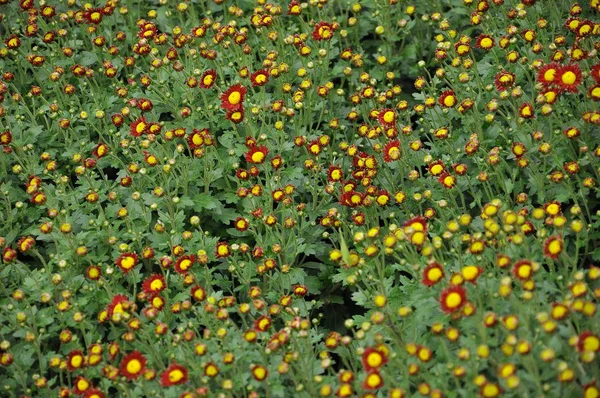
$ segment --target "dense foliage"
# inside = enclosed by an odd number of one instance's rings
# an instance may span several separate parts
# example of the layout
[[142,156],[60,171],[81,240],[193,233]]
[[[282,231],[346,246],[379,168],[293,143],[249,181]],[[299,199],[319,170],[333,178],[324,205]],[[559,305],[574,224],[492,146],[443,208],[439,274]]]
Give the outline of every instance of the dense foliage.
[[274,2],[243,0],[110,0],[89,4],[76,0],[0,0],[0,146],[0,396],[62,397],[304,397],[503,396],[594,397],[600,396],[600,318],[597,308],[600,291],[599,185],[600,181],[600,1],[500,0],[319,0]]

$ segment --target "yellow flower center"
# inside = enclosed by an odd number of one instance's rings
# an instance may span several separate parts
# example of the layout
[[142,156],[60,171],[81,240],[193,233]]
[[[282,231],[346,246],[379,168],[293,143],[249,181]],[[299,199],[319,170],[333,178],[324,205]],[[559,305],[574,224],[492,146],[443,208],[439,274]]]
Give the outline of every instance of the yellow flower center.
[[151,290],[160,290],[163,286],[163,284],[161,280],[159,279],[155,279],[157,280],[152,281],[150,285]]
[[485,48],[489,48],[491,47],[493,43],[491,39],[489,38],[483,38],[481,42],[481,47]]
[[241,94],[237,91],[233,91],[235,92],[230,93],[228,97],[228,102],[231,104],[236,105],[240,103],[241,99]]
[[454,96],[450,95],[443,100],[445,106],[450,107],[454,106],[455,102],[455,100]]
[[430,269],[428,273],[428,279],[434,282],[437,282],[442,277],[443,273],[441,269],[437,267]]
[[479,269],[475,266],[467,266],[463,268],[462,273],[463,277],[467,280],[471,280],[475,279],[478,275],[479,273]]
[[577,77],[575,73],[571,71],[567,71],[562,75],[561,79],[564,84],[570,85],[574,84],[577,78]]
[[394,113],[389,111],[385,113],[383,118],[386,123],[390,123],[394,121]]
[[543,76],[544,80],[549,82],[553,81],[555,77],[556,71],[555,69],[550,69],[546,71]]
[[134,266],[134,258],[130,257],[124,257],[121,262],[121,266],[126,269],[129,269]]
[[376,352],[372,352],[374,353],[369,354],[367,358],[367,363],[370,367],[375,368],[379,367],[382,363],[383,359],[381,354]]
[[256,76],[255,81],[260,84],[267,82],[265,81],[267,80],[265,75],[263,74],[258,74],[260,75]]
[[368,386],[372,388],[377,387],[381,382],[381,378],[378,374],[374,373],[368,376],[367,381]]
[[393,147],[389,149],[388,155],[392,160],[396,160],[400,158],[400,151],[398,147]]
[[518,274],[520,278],[526,279],[530,277],[532,268],[528,265],[523,265],[518,268]]
[[77,383],[77,386],[78,390],[83,391],[87,390],[89,387],[89,383],[88,381],[84,379],[80,379]]
[[169,380],[170,382],[175,383],[183,379],[184,378],[184,374],[181,370],[177,369],[173,370],[169,373]]
[[450,308],[455,308],[459,307],[462,303],[462,298],[460,294],[456,292],[452,292],[447,296],[446,301],[446,305]]
[[584,339],[583,347],[584,351],[589,352],[594,352],[599,350],[600,346],[600,341],[598,337],[592,336],[590,336]]
[[[203,81],[204,85],[208,86],[208,85],[212,84],[213,80],[214,80],[212,75],[208,75],[204,77]],[[231,94],[229,98],[230,100],[231,103]],[[234,94],[233,92],[232,94]],[[238,94],[239,96],[239,93]]]
[[265,378],[266,376],[266,372],[264,368],[260,367],[254,369],[254,374],[257,379],[261,380]]
[[75,356],[71,359],[71,365],[76,368],[78,368],[82,365],[83,359],[83,357],[79,355]]
[[256,151],[258,152],[253,153],[251,157],[252,161],[256,163],[260,163],[264,160],[265,156],[261,151]]
[[557,254],[561,252],[562,250],[562,245],[560,241],[558,240],[553,240],[548,246],[548,251],[553,254]]
[[139,372],[142,368],[142,364],[139,360],[135,359],[132,359],[127,363],[126,368],[127,372],[131,374],[135,374]]

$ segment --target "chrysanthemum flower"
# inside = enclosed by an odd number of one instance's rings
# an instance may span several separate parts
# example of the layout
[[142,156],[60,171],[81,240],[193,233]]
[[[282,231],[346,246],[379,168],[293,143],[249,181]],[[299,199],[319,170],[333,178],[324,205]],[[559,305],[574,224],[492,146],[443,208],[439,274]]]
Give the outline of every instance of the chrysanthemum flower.
[[204,367],[204,375],[212,378],[218,375],[219,373],[219,369],[217,365],[212,362],[208,362]]
[[478,48],[482,49],[487,51],[494,47],[495,43],[493,38],[491,36],[484,34],[482,34],[478,36],[475,47]]
[[314,40],[320,41],[325,40],[329,40],[333,37],[334,29],[333,25],[327,22],[320,22],[315,25],[313,31],[312,36]]
[[564,247],[564,243],[562,237],[559,235],[555,235],[550,237],[545,240],[543,250],[545,256],[553,259],[557,259],[562,251]]
[[209,69],[202,74],[200,78],[199,85],[202,88],[206,89],[210,88],[214,85],[217,78],[217,74],[215,70],[213,69]]
[[136,379],[144,372],[146,363],[146,359],[139,351],[135,350],[124,357],[121,362],[120,367],[120,374],[125,377],[130,381]]
[[165,387],[187,383],[188,379],[188,371],[185,367],[178,364],[174,362],[161,374],[161,386]]
[[569,92],[574,93],[578,92],[577,86],[581,83],[583,79],[583,75],[581,70],[577,64],[571,64],[560,67],[556,70],[556,74],[554,80],[560,89]]
[[584,331],[578,336],[577,343],[577,350],[580,352],[596,352],[600,351],[600,337],[596,335],[589,331]]
[[153,297],[158,294],[166,288],[166,283],[162,275],[154,274],[149,277],[145,279],[142,285],[142,289],[148,296]]
[[134,268],[138,263],[138,254],[130,252],[126,252],[121,254],[115,261],[115,264],[126,274]]
[[83,396],[83,398],[105,398],[105,395],[100,389],[96,388],[91,388],[87,390]]
[[369,347],[363,352],[362,357],[362,363],[364,368],[367,372],[376,371],[388,362],[387,355],[382,351],[372,347]]
[[534,271],[532,262],[525,259],[523,259],[516,262],[513,266],[512,273],[513,271],[514,276],[524,281],[529,280],[532,276]]
[[216,253],[215,253],[217,258],[221,258],[228,257],[231,253],[231,251],[227,242],[218,242],[216,248]]
[[251,367],[251,372],[254,379],[258,381],[263,381],[268,375],[268,369],[261,365],[255,365]]
[[221,107],[228,111],[236,111],[241,109],[244,101],[244,97],[247,91],[246,87],[240,84],[237,84],[232,86],[221,95]]
[[261,332],[265,332],[271,328],[272,322],[271,318],[267,316],[261,316],[254,321],[254,329]]
[[260,146],[254,146],[250,147],[248,151],[245,155],[245,158],[247,162],[255,164],[263,164],[266,159],[266,157],[269,152],[266,146],[262,145]]
[[384,384],[384,380],[380,373],[377,371],[372,371],[367,374],[367,375],[364,380],[362,385],[364,390],[376,390],[381,388]]
[[263,86],[268,82],[269,78],[269,74],[268,70],[264,69],[260,69],[250,75],[250,79],[251,81],[253,86]]
[[445,90],[440,96],[438,100],[439,104],[443,107],[447,108],[451,108],[455,106],[457,102],[457,100],[456,95],[455,95],[453,90]]
[[400,159],[401,155],[401,149],[399,140],[392,140],[388,141],[384,147],[383,154],[384,161],[388,163],[396,160]]
[[456,184],[456,177],[453,176],[447,172],[444,172],[439,176],[438,181],[444,185],[445,187],[450,189],[454,187]]
[[466,291],[463,287],[459,286],[452,286],[452,287],[445,289],[442,293],[440,297],[440,303],[443,311],[447,313],[451,313],[456,311],[460,309],[466,302]]
[[329,182],[339,182],[344,179],[344,174],[341,168],[337,166],[333,165],[332,165],[328,168],[327,175]]
[[194,264],[196,260],[195,256],[191,255],[186,255],[179,258],[178,258],[175,264],[175,271],[181,274],[186,274],[189,270]]
[[546,86],[556,83],[557,73],[560,67],[560,65],[556,63],[552,63],[542,66],[538,71],[537,80],[541,83]]
[[134,137],[138,137],[147,132],[148,125],[145,117],[142,117],[137,119],[130,124],[130,134]]
[[66,361],[67,366],[70,371],[72,372],[81,368],[85,366],[86,362],[85,357],[82,351],[80,350],[72,350],[68,355]]
[[438,263],[434,262],[434,263],[428,265],[423,271],[423,276],[422,283],[426,286],[432,286],[440,281],[444,276],[444,271],[442,265]]

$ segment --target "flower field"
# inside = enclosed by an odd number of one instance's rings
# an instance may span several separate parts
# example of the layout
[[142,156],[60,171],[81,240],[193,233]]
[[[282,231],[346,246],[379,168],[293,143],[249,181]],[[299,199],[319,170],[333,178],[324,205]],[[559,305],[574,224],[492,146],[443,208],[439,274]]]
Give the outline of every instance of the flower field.
[[86,3],[79,0],[0,0],[0,397],[165,397],[170,398],[217,397],[600,397],[600,55],[600,0],[565,1],[531,0],[111,0]]

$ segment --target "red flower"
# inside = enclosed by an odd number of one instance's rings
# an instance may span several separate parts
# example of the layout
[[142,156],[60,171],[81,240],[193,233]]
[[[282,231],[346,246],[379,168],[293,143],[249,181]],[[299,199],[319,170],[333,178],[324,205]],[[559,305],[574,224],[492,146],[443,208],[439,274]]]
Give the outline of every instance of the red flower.
[[596,352],[600,351],[600,338],[589,331],[584,331],[578,336],[577,345],[577,350],[580,352]]
[[563,250],[564,244],[562,237],[559,235],[555,235],[546,239],[544,243],[543,251],[545,256],[553,259],[557,259]]
[[360,206],[362,204],[364,196],[362,193],[355,191],[350,191],[348,192],[344,192],[341,196],[339,201],[341,205],[345,206],[352,207],[352,208]]
[[556,82],[556,78],[558,70],[560,67],[560,65],[556,63],[551,63],[543,66],[538,70],[537,80],[544,85],[547,86]]
[[261,86],[265,85],[268,81],[269,77],[268,71],[265,69],[261,69],[251,74],[250,78],[253,86]]
[[251,371],[253,376],[255,380],[259,381],[263,381],[268,375],[268,369],[261,365],[255,365],[251,367]]
[[381,124],[385,126],[392,126],[395,124],[396,120],[396,114],[394,110],[392,109],[387,108],[382,110],[381,110],[378,115],[378,119]]
[[120,375],[126,377],[128,381],[136,379],[144,372],[146,363],[146,359],[139,351],[135,350],[124,357],[121,362],[120,367]]
[[139,137],[147,131],[148,125],[146,122],[146,118],[145,117],[141,117],[134,121],[130,124],[130,134],[135,137]]
[[450,189],[453,188],[456,184],[456,178],[447,172],[444,172],[439,176],[438,181],[444,185],[445,187]]
[[326,40],[330,40],[333,36],[334,30],[335,30],[333,25],[329,23],[325,22],[320,22],[315,25],[312,35],[313,39],[319,41]]
[[186,274],[196,261],[195,256],[191,255],[187,255],[179,258],[178,259],[175,264],[175,271],[181,274]]
[[329,182],[338,182],[342,180],[344,176],[344,174],[341,168],[337,166],[332,165],[328,168],[327,175]]
[[118,294],[114,296],[111,302],[107,307],[107,317],[110,318],[116,313],[120,313],[119,314],[124,312],[123,305],[125,303],[128,301],[128,297],[124,295],[120,294]]
[[364,368],[367,372],[376,371],[388,362],[386,353],[380,350],[370,347],[363,352],[362,357],[362,363]]
[[200,80],[199,86],[206,89],[212,87],[216,81],[217,75],[216,71],[213,69],[211,69],[204,72],[201,77]]
[[204,289],[200,286],[196,285],[191,288],[191,294],[192,298],[198,302],[202,302],[205,298],[206,297],[206,293]]
[[82,351],[80,350],[72,350],[68,355],[66,362],[68,368],[71,372],[81,368],[85,366],[85,356],[84,356]]
[[115,260],[115,264],[126,274],[134,268],[138,263],[138,254],[134,253],[127,252],[122,254]]
[[248,230],[249,224],[248,220],[242,217],[239,217],[234,221],[234,225],[237,230],[241,232]]
[[243,108],[240,108],[236,110],[228,110],[226,113],[226,118],[236,124],[238,124],[242,122],[244,118],[244,112]]
[[148,295],[152,297],[156,296],[158,294],[166,288],[166,284],[164,279],[162,275],[154,274],[149,277],[145,279],[142,285],[142,290]]
[[559,68],[556,72],[555,82],[560,88],[562,90],[573,93],[577,93],[578,91],[577,86],[582,82],[583,76],[581,70],[577,64],[571,64]]
[[104,394],[100,389],[96,388],[91,388],[86,391],[83,397],[84,398],[105,398],[105,396]]
[[226,110],[230,111],[234,111],[239,110],[243,107],[243,103],[244,97],[247,91],[246,87],[240,84],[237,84],[232,86],[226,91],[221,95],[221,107]]
[[384,382],[383,378],[380,373],[376,371],[373,371],[368,373],[362,385],[364,390],[375,390],[379,389],[384,386]]
[[600,84],[600,62],[592,67],[590,71],[590,75],[596,82]]
[[457,99],[454,93],[455,92],[451,90],[447,90],[443,92],[442,93],[438,100],[439,104],[443,107],[447,108],[451,108],[455,106],[457,101]]
[[226,242],[218,242],[216,248],[216,257],[219,258],[223,258],[227,257],[231,254],[231,250]]
[[444,271],[442,265],[438,263],[434,262],[426,267],[423,271],[423,278],[422,283],[426,286],[430,287],[439,282],[444,276]]
[[262,145],[260,147],[256,146],[250,147],[248,151],[245,155],[246,160],[250,163],[257,164],[263,164],[266,159],[266,157],[269,151],[266,146]]
[[165,387],[182,384],[188,382],[188,370],[184,367],[176,363],[172,363],[161,375],[161,386]]
[[442,291],[440,299],[440,303],[443,311],[447,313],[451,313],[456,311],[462,307],[466,302],[466,292],[464,288],[460,286],[453,286]]
[[532,105],[528,103],[523,103],[519,108],[518,110],[519,116],[525,119],[529,119],[534,118],[534,109]]
[[384,161],[388,163],[396,160],[400,159],[401,155],[401,149],[399,140],[392,140],[387,142],[384,148],[383,153],[383,157]]
[[209,138],[208,130],[206,128],[199,130],[195,129],[194,128],[192,132],[188,137],[188,143],[191,149],[194,149],[202,146],[208,143],[206,139],[208,136]]
[[254,328],[259,331],[261,332],[265,332],[269,330],[271,328],[272,322],[271,318],[267,316],[261,316],[254,321]]
[[485,50],[489,50],[494,47],[495,43],[494,44],[494,39],[490,36],[488,35],[482,34],[478,36],[477,41],[475,47],[478,48]]
[[494,81],[497,91],[503,91],[513,86],[516,80],[515,74],[503,70],[495,75],[495,79]]
[[105,144],[101,143],[99,143],[94,149],[92,152],[94,156],[98,157],[96,158],[101,158],[107,155],[109,151],[109,147]]

